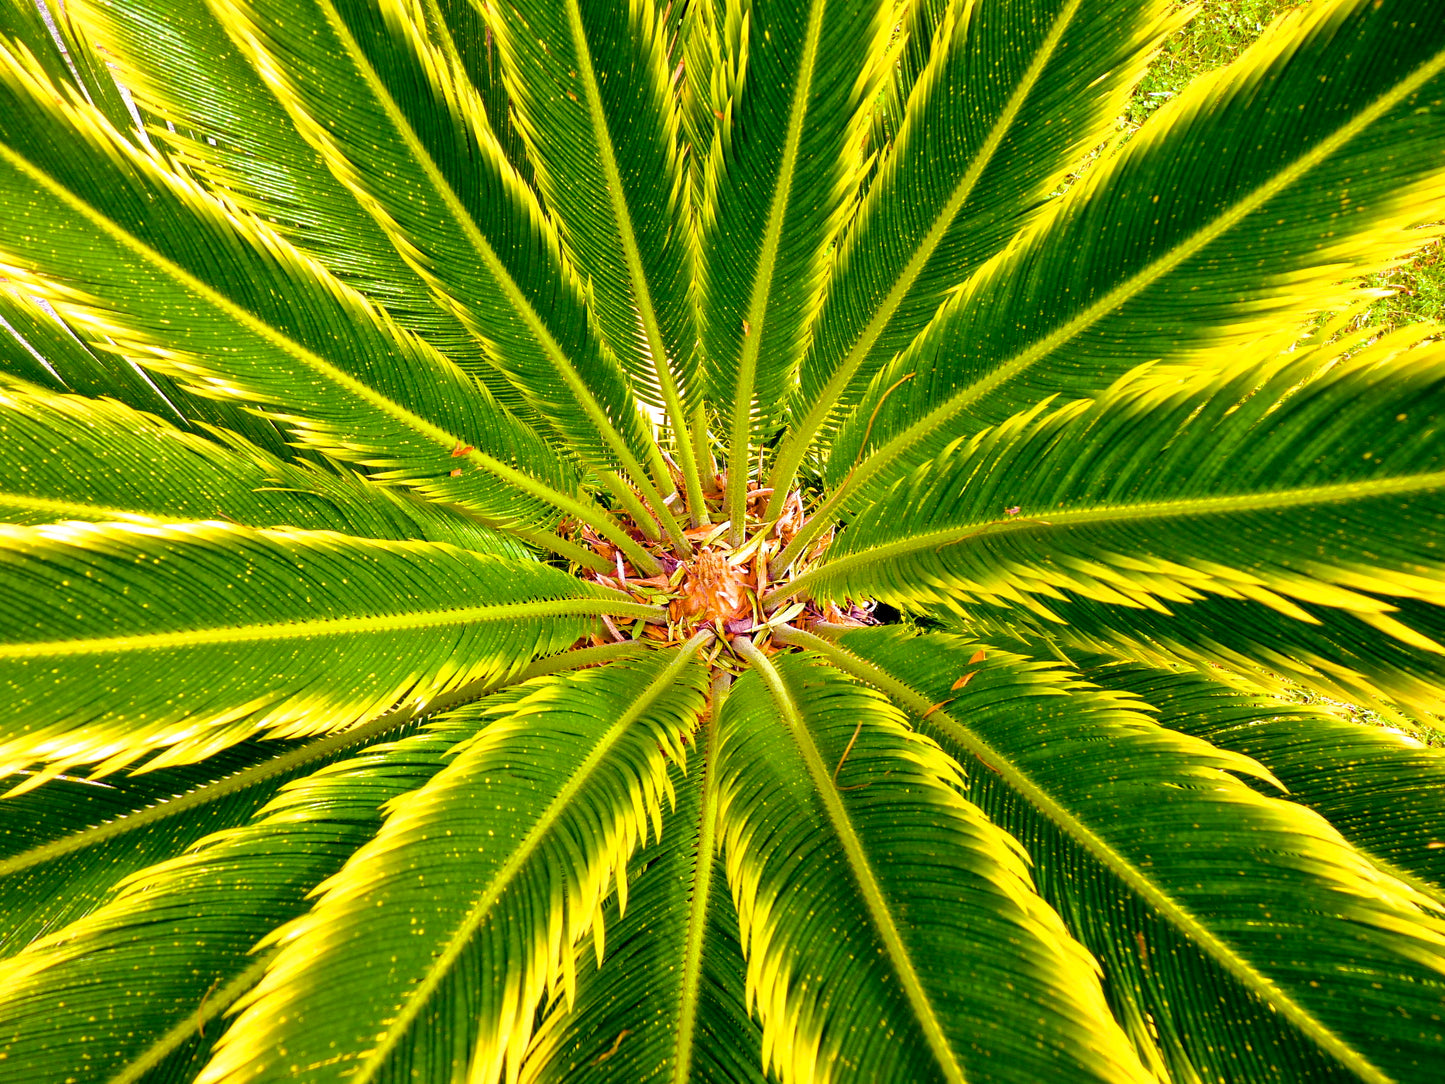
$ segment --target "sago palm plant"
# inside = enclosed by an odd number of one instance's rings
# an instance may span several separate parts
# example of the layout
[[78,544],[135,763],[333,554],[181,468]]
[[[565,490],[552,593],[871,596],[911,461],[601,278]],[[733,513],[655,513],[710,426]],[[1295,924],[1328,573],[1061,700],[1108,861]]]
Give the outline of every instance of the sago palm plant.
[[[1425,741],[1445,677],[1445,350],[1424,327],[1374,341],[1319,322],[1355,302],[1349,283],[1432,239],[1445,212],[1445,20],[1437,0],[1319,0],[1119,141],[1115,122],[1151,55],[1182,18],[1163,0],[477,0],[69,0],[51,22],[28,0],[0,0],[0,350],[0,772],[5,773],[0,1081],[302,1081],[1429,1082],[1445,1070],[1445,763]],[[1368,705],[1391,725],[1362,725],[1337,704]]]

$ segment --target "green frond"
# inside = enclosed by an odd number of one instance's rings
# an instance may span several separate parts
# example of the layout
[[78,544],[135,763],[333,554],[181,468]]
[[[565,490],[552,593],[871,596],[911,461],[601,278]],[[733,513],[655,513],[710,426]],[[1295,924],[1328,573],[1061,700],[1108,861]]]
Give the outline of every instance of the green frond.
[[558,238],[535,197],[507,161],[457,55],[435,39],[417,5],[396,0],[377,9],[304,0],[217,0],[215,8],[236,46],[286,109],[294,126],[322,155],[331,171],[388,233],[399,256],[427,281],[438,304],[454,314],[486,348],[487,356],[575,453],[600,466],[621,466],[644,484],[638,462],[647,459],[648,437],[620,367],[590,326],[583,287],[562,257]]
[[242,526],[336,531],[363,538],[447,542],[481,553],[524,559],[531,553],[510,538],[436,504],[425,504],[353,475],[335,475],[310,466],[284,463],[233,436],[217,432],[213,441],[184,431],[113,401],[53,394],[0,377],[0,518],[13,523],[35,525],[70,520],[141,522],[223,520]]
[[1445,511],[1445,448],[1437,417],[1445,386],[1445,347],[1437,342],[1400,353],[1386,340],[1330,366],[1331,351],[1241,359],[1213,372],[1142,374],[1091,400],[1037,408],[956,445],[903,480],[841,532],[813,585],[836,596],[878,597],[943,606],[1085,644],[1123,644],[1155,656],[1269,669],[1348,697],[1391,698],[1432,711],[1445,670],[1442,564],[1434,546]]
[[[1445,232],[1445,29],[1436,0],[1313,0],[1134,129],[1131,90],[1193,8],[1146,0],[0,0],[0,1084],[643,1084],[1106,1084],[1426,1084],[1445,1066],[1445,759],[1437,717],[1445,681],[1445,329],[1370,327],[1357,281]],[[1253,17],[1283,0],[1210,0]]]
[[[0,966],[0,1043],[38,1079],[139,1080],[144,1065],[176,1050],[202,1057],[225,1028],[226,1002],[214,996],[253,965],[252,947],[279,925],[306,912],[308,892],[342,866],[381,826],[384,805],[423,785],[444,766],[448,752],[477,729],[474,713],[462,711],[431,724],[425,731],[330,764],[287,784],[250,818],[232,827],[213,822],[206,837],[180,854],[129,875],[107,904],[36,942]],[[150,1040],[165,1035],[160,1050]]]
[[506,159],[528,187],[535,188],[534,170],[516,123],[505,81],[505,75],[495,39],[488,26],[484,9],[468,0],[424,0],[425,19],[436,40],[448,40],[447,51],[452,52],[475,89],[487,116],[488,125]]
[[[533,1014],[548,989],[564,989],[575,999],[574,947],[596,924],[604,897],[660,814],[668,789],[668,763],[684,759],[682,740],[696,723],[705,671],[693,658],[695,643],[677,651],[534,683],[472,710],[474,719],[490,721],[425,787],[390,802],[381,832],[323,885],[313,911],[268,938],[280,951],[261,982],[241,1003],[241,1012],[198,1080],[290,1080],[302,1066],[311,1078],[368,1082],[397,1073],[490,1082],[517,1068],[531,1038]],[[430,1022],[445,1019],[456,1024],[433,1036]]]
[[720,832],[748,959],[748,993],[764,1023],[764,1059],[784,1082],[836,1080],[1148,1080],[1104,1003],[1093,960],[1069,935],[1056,914],[1036,896],[1019,846],[958,795],[962,772],[933,742],[910,732],[902,715],[881,697],[819,662],[789,655],[764,659],[753,649],[754,670],[738,680],[720,717]]
[[1035,224],[961,286],[917,340],[878,375],[835,446],[827,480],[834,486],[858,463],[849,484],[854,490],[875,476],[874,493],[950,441],[1001,421],[1051,394],[1092,395],[1135,366],[1161,359],[1209,365],[1232,349],[1350,301],[1353,277],[1375,270],[1431,239],[1433,232],[1411,230],[1445,194],[1445,162],[1437,152],[1445,133],[1445,29],[1432,0],[1337,0],[1309,6],[1280,21],[1236,63],[1197,80],[1159,112],[1120,152],[1095,166]]
[[537,189],[557,224],[578,272],[589,285],[598,322],[641,398],[670,412],[675,424],[686,421],[677,407],[698,402],[696,332],[688,294],[695,248],[690,222],[682,212],[686,192],[665,25],[650,0],[600,6],[571,0],[565,3],[522,3],[495,7],[490,24],[516,116],[536,171]]
[[700,730],[689,778],[671,770],[677,808],[665,817],[661,839],[636,853],[629,867],[625,914],[612,899],[604,908],[605,956],[598,962],[595,942],[577,947],[577,999],[571,1006],[562,990],[556,992],[534,1038],[520,1079],[526,1084],[662,1081],[678,1084],[693,1080],[764,1083],[760,1030],[747,1012],[743,979],[745,965],[722,861],[716,854],[715,721]]
[[932,54],[937,32],[952,8],[949,0],[920,0],[914,3],[896,3],[894,19],[896,28],[890,45],[889,72],[882,88],[880,98],[872,113],[868,147],[872,160],[871,168],[865,172],[860,194],[865,198],[878,174],[880,161],[886,157],[906,115],[909,99]]
[[[729,469],[738,474],[749,460],[749,442],[770,433],[792,388],[807,341],[807,330],[820,302],[829,252],[852,210],[864,154],[863,141],[888,34],[891,5],[883,0],[846,0],[842,3],[729,0],[719,30],[721,45],[711,98],[721,114],[708,153],[704,192],[699,193],[701,254],[697,280],[700,332],[712,402],[731,415]],[[732,520],[742,522],[741,505],[732,508]]]
[[1236,690],[1196,671],[1161,669],[1085,655],[1078,658],[1080,672],[1091,682],[1137,695],[1156,709],[1158,723],[1257,759],[1286,787],[1290,799],[1316,810],[1377,865],[1445,904],[1445,750],[1431,747],[1398,729],[1344,720],[1326,711]]
[[802,372],[790,443],[797,451],[780,453],[780,486],[801,458],[808,442],[857,403],[870,377],[918,334],[953,290],[1032,222],[1082,157],[1110,136],[1149,55],[1180,20],[1163,0],[990,0],[969,4],[959,1],[929,19],[930,5],[921,3],[915,33],[933,32],[936,40],[907,45],[912,65],[927,57],[907,97],[906,112],[839,250]]
[[8,816],[0,836],[0,910],[6,921],[0,956],[13,954],[32,940],[88,913],[106,899],[109,889],[130,874],[182,853],[202,836],[242,822],[266,802],[279,786],[377,741],[405,734],[422,714],[442,712],[509,684],[611,660],[637,652],[637,644],[613,644],[563,652],[537,660],[509,679],[474,682],[437,697],[420,707],[404,706],[348,730],[322,737],[288,742],[256,738],[220,751],[202,762],[130,774],[113,774],[103,781],[64,775],[47,780],[45,786],[5,796],[3,808]]
[[0,34],[21,41],[44,68],[53,82],[72,88],[100,110],[114,127],[139,135],[135,122],[100,47],[76,26],[70,4],[42,4],[25,0],[6,0],[0,7]]
[[45,764],[47,775],[85,764],[104,774],[149,757],[152,766],[195,760],[261,731],[286,738],[337,730],[382,713],[405,698],[420,703],[463,683],[516,671],[537,656],[559,651],[590,631],[598,613],[647,615],[649,608],[614,598],[542,564],[479,555],[444,544],[370,541],[327,532],[249,530],[218,523],[163,525],[72,523],[33,528],[0,526],[0,679],[5,711],[0,743],[2,774]]
[[1121,1020],[1183,1079],[1237,1078],[1286,1081],[1350,1079],[1378,1082],[1414,1080],[1442,1058],[1445,1036],[1432,1020],[1445,993],[1445,924],[1439,904],[1376,868],[1319,815],[1300,805],[1260,793],[1235,775],[1273,787],[1277,782],[1255,761],[1153,723],[1132,697],[1092,689],[1068,672],[954,636],[878,630],[847,633],[836,646],[821,645],[834,662],[879,687],[914,716],[916,726],[969,764],[967,795],[1030,850],[1040,889],[1104,966],[1107,991]]
[[92,357],[73,339],[66,339],[59,324],[30,299],[5,287],[0,286],[0,348],[0,372],[54,391],[67,391],[67,386],[57,369],[57,361],[50,355]]
[[166,419],[193,433],[204,433],[208,424],[229,429],[278,459],[293,460],[316,454],[288,446],[272,421],[227,400],[202,398],[182,389],[174,380],[158,372],[147,373],[106,347],[90,350],[54,310],[20,291],[0,285],[0,371],[54,391],[69,391],[93,397],[105,396]]
[[[5,917],[0,956],[12,956],[31,942],[87,914],[105,901],[114,885],[132,873],[179,854],[207,834],[245,822],[287,779],[314,769],[315,764],[268,774],[264,767],[292,754],[300,743],[251,740],[222,751],[204,761],[135,775],[116,774],[101,782],[67,775],[48,780],[44,786],[3,798],[4,828],[0,832],[0,913]],[[218,797],[193,814],[164,818],[137,816],[208,787],[217,790]],[[226,788],[218,785],[248,770],[257,783],[249,787]],[[110,825],[111,833],[89,845],[72,845],[97,836],[96,827]]]
[[675,75],[683,140],[687,156],[688,201],[684,210],[696,223],[706,185],[707,160],[727,101],[731,94],[728,69],[722,62],[720,27],[725,23],[725,0],[698,0],[666,8],[664,18],[670,38],[676,44],[670,54],[682,71]]
[[418,333],[472,375],[485,379],[495,393],[508,387],[485,362],[481,345],[454,316],[433,303],[428,285],[396,253],[387,234],[328,171],[323,156],[302,138],[282,107],[226,35],[214,12],[202,3],[151,0],[123,5],[79,0],[65,5],[68,16],[83,28],[84,37],[100,45],[141,112],[154,119],[147,132],[151,140],[164,148],[175,168],[270,224],[289,240],[319,258],[343,281],[366,294],[403,327]]
[[166,169],[160,160],[126,143],[87,105],[61,100],[24,59],[0,49],[0,185],[14,226],[0,246],[0,261],[25,289],[48,300],[80,333],[151,368],[174,375],[202,395],[258,401],[299,440],[333,457],[374,467],[439,499],[470,505],[500,523],[550,523],[561,508],[588,521],[598,517],[572,497],[577,480],[532,431],[505,413],[463,373],[263,225],[230,210]]

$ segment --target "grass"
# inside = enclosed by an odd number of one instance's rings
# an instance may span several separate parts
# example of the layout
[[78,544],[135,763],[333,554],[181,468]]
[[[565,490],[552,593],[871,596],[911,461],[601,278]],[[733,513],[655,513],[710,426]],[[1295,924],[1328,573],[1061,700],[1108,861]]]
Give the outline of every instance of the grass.
[[1255,41],[1270,22],[1293,5],[1275,0],[1202,0],[1195,18],[1168,40],[1139,86],[1124,119],[1128,127],[1135,128],[1197,76],[1229,63]]

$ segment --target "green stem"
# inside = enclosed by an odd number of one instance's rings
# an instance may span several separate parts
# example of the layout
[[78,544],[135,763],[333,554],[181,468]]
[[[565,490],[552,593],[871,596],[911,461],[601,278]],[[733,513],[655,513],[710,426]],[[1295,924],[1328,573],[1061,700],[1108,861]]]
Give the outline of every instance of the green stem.
[[636,542],[607,511],[588,499],[579,500],[551,488],[531,477],[477,451],[467,453],[467,459],[477,461],[495,476],[522,491],[553,506],[580,523],[588,525],[601,537],[622,551],[639,570],[645,570],[647,575],[655,575],[661,570],[651,555]]
[[718,672],[712,681],[709,718],[706,728],[706,749],[704,767],[700,783],[702,795],[695,852],[696,858],[689,901],[686,945],[682,962],[681,994],[675,1029],[673,1084],[685,1084],[689,1081],[699,1007],[703,949],[707,931],[707,920],[715,861],[717,808],[719,788],[716,777],[718,753],[717,723],[731,678],[726,672]]
[[[672,542],[678,555],[686,559],[693,557],[693,550],[680,525],[664,502],[660,494],[654,489],[649,497],[664,531]],[[670,472],[668,472],[669,483],[670,485]],[[661,454],[658,448],[659,460]],[[663,469],[667,470],[664,462]]]
[[807,547],[813,543],[819,534],[834,522],[836,509],[841,502],[841,489],[832,495],[811,515],[804,522],[796,535],[771,562],[774,569],[784,573],[803,555],[807,552]]
[[[699,470],[706,464],[710,485],[713,480],[712,476],[716,469],[716,465],[712,457],[710,447],[710,434],[707,422],[706,407],[700,404],[695,410],[692,436],[695,443],[692,453]],[[693,510],[695,523],[702,526],[711,522],[705,499],[699,490],[696,504]]]
[[661,535],[656,522],[642,501],[626,482],[613,471],[599,471],[598,478],[602,484],[624,508],[642,533],[651,541],[658,541]]
[[679,465],[684,477],[685,494],[691,522],[695,527],[709,522],[707,507],[702,491],[698,461],[692,435],[686,422],[685,411],[680,402],[676,406],[676,415],[672,403],[668,404],[668,417],[674,436],[674,443],[677,449]]
[[542,549],[564,557],[578,566],[595,572],[606,573],[615,571],[610,563],[594,552],[551,533],[544,531],[513,527],[506,530],[508,534],[538,549]]

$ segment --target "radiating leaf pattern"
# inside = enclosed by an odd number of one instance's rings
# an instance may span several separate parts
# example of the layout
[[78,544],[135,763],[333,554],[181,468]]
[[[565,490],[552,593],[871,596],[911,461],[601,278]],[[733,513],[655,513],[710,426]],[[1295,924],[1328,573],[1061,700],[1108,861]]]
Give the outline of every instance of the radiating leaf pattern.
[[1438,237],[1445,211],[1445,27],[1436,0],[1315,0],[1128,132],[1120,123],[1156,53],[1193,11],[1161,0],[66,0],[0,0],[0,1084],[401,1084],[912,1084],[1434,1084],[1445,1061],[1445,758],[1442,745],[1445,328],[1367,326],[1357,282]]

